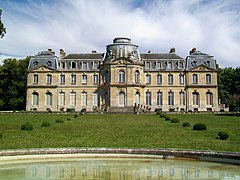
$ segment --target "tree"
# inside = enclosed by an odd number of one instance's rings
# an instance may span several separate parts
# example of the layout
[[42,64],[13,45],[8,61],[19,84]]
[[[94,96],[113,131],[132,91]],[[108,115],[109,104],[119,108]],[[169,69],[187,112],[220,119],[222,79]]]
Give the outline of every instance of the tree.
[[0,110],[23,110],[25,109],[26,101],[26,93],[27,69],[30,58],[28,57],[22,60],[10,59],[5,59],[2,66],[0,66],[0,80],[1,78],[0,85]]
[[1,20],[2,11],[0,8],[0,37],[3,38],[3,37],[6,33],[6,28],[4,28],[4,25]]

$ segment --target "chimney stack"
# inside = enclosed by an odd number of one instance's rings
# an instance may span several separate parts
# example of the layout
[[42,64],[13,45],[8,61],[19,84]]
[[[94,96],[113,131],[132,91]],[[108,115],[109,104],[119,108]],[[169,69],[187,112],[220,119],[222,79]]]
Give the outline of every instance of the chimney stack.
[[60,57],[61,59],[65,57],[66,55],[66,54],[63,49],[60,49]]
[[169,53],[175,53],[175,48],[173,48],[175,47],[171,48]]

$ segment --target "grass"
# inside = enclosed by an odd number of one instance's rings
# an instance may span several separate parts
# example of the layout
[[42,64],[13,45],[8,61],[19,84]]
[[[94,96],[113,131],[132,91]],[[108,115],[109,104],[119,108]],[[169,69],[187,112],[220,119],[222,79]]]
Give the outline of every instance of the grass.
[[[208,150],[223,151],[240,152],[240,117],[234,116],[219,116],[212,114],[171,114],[169,118],[178,118],[181,123],[170,123],[157,115],[151,114],[127,115],[109,114],[85,115],[72,118],[73,115],[39,114],[7,114],[9,115],[0,114],[0,134],[4,134],[0,141],[0,149],[33,148],[78,147],[102,147],[125,148],[170,148],[189,149]],[[217,133],[223,129],[230,131],[230,137],[226,140],[217,139]],[[198,122],[203,123],[207,126],[207,131],[193,131],[191,126]],[[27,122],[33,124],[33,131],[21,131],[21,125]],[[45,128],[41,127],[43,121],[48,121],[52,127]],[[182,123],[187,121],[192,125],[183,129]],[[58,119],[62,119],[65,123],[54,123]],[[72,121],[67,121],[70,117]]]

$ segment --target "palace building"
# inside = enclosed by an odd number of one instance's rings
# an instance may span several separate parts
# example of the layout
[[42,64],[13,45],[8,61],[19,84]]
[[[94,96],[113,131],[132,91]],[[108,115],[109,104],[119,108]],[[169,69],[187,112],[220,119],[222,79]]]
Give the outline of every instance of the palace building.
[[26,111],[65,111],[69,110],[78,111],[84,110],[89,111],[98,111],[104,109],[108,111],[153,111],[157,108],[163,111],[200,112],[215,111],[219,111],[216,61],[213,56],[201,52],[193,48],[185,59],[179,56],[175,52],[175,48],[171,48],[169,53],[154,53],[150,52],[144,53],[140,53],[137,45],[131,43],[130,38],[115,38],[112,44],[106,45],[106,53],[98,53],[94,50],[92,53],[66,54],[61,48],[59,59],[51,49],[40,52],[36,55],[31,57],[28,69],[27,88],[27,98]]

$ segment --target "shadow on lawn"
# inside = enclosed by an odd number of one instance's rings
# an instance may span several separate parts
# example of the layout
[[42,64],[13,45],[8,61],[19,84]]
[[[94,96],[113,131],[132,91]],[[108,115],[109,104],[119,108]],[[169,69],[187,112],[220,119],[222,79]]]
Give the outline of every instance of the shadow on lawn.
[[215,114],[217,116],[235,116],[240,117],[240,113],[236,113],[232,112],[234,113],[227,113]]

